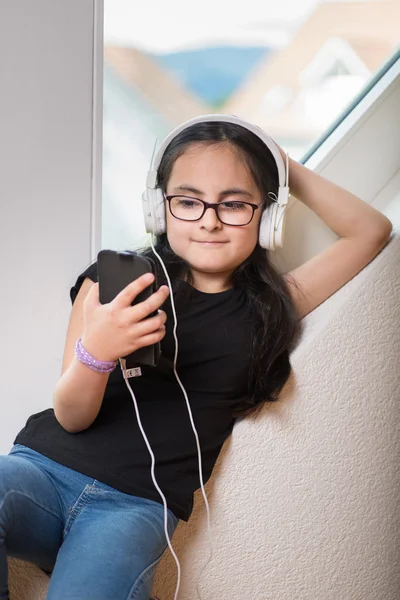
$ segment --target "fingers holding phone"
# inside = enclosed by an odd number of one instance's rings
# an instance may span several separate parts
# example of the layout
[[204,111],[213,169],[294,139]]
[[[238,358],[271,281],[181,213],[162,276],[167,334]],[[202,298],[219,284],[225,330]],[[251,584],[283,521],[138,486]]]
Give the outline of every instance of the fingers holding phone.
[[150,295],[142,299],[140,297],[146,289],[149,286],[154,282],[155,278],[152,273],[146,273],[130,283],[109,303],[116,309],[132,307],[132,318],[138,320],[145,318],[155,312],[165,301],[169,293],[169,286],[163,285]]
[[155,316],[144,318],[138,322],[134,320],[131,326],[131,332],[132,340],[136,340],[140,347],[143,347],[154,344],[161,341],[165,335],[165,324],[167,317],[165,311],[159,310]]
[[153,267],[148,259],[131,253],[119,253],[114,251],[104,250],[98,254],[98,267],[99,283],[93,285],[84,302],[84,331],[82,337],[83,346],[98,360],[115,360],[119,358],[133,359],[134,364],[156,365],[160,354],[160,342],[165,334],[166,313],[159,309],[168,297],[169,291],[168,286],[156,287],[155,275],[150,271]]
[[138,348],[147,346],[161,341],[165,334],[165,324],[167,317],[166,312],[160,309],[169,295],[169,290],[168,286],[164,285],[154,292],[148,297],[140,302],[132,304],[132,302],[138,298],[148,285],[154,281],[154,275],[147,274],[140,277],[126,286],[115,298],[108,306],[110,311],[121,315],[122,321],[122,326],[125,327],[133,343],[137,342]]

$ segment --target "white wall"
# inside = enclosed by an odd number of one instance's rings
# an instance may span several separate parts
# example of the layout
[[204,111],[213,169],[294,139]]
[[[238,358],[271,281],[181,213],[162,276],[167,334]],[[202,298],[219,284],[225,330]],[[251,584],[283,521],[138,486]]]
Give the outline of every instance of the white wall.
[[[75,282],[75,276],[90,262],[94,247],[98,247],[100,237],[97,217],[91,207],[100,194],[101,104],[102,48],[102,4],[91,0],[14,0],[0,3],[0,173],[0,196],[1,210],[0,233],[1,271],[0,316],[0,453],[8,451],[16,434],[30,414],[51,406],[53,389],[59,376],[65,336],[70,310],[69,287]],[[93,103],[93,88],[97,93]]]

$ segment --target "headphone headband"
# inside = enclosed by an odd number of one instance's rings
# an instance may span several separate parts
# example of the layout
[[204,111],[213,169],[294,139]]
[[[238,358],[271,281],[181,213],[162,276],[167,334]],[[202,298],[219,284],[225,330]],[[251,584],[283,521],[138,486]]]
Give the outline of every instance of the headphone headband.
[[171,141],[182,131],[195,124],[204,122],[213,122],[217,121],[222,122],[231,123],[239,125],[255,134],[268,148],[274,157],[278,171],[279,187],[288,187],[288,170],[285,166],[279,150],[271,138],[259,127],[241,119],[233,115],[217,114],[207,114],[186,121],[171,131],[163,141],[160,147],[152,160],[150,168],[147,175],[146,184],[147,188],[155,189],[157,182],[157,175],[160,164],[165,151]]

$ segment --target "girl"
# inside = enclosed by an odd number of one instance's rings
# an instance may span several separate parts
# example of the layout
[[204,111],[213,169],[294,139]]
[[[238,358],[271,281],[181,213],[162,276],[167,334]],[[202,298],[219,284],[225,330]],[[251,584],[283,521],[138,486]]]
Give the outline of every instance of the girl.
[[[73,305],[66,340],[61,376],[55,388],[52,408],[30,416],[8,456],[0,457],[0,600],[7,599],[7,555],[34,562],[51,575],[48,600],[141,600],[149,598],[156,566],[166,547],[162,503],[150,477],[150,458],[137,423],[131,398],[120,370],[112,362],[141,347],[161,341],[162,359],[157,367],[142,367],[142,375],[130,380],[138,403],[142,424],[156,458],[155,476],[168,502],[168,532],[171,537],[180,520],[188,521],[193,507],[193,493],[199,486],[197,451],[183,396],[170,367],[174,352],[171,307],[167,285],[162,285],[149,299],[132,307],[130,302],[151,283],[153,275],[145,275],[128,285],[111,303],[100,305],[96,262],[79,276],[70,293]],[[170,274],[178,316],[178,372],[189,398],[201,445],[204,483],[208,480],[223,444],[231,433],[236,419],[259,411],[266,402],[276,401],[291,372],[289,356],[298,332],[299,320],[343,285],[377,255],[389,238],[392,224],[383,215],[353,195],[290,159],[290,186],[293,194],[318,214],[340,237],[331,247],[285,276],[276,272],[257,240],[262,212],[272,201],[270,192],[278,193],[277,165],[266,145],[244,125],[208,120],[206,115],[203,122],[187,127],[172,140],[164,153],[158,172],[158,184],[165,196],[166,232],[158,237],[156,247]],[[75,348],[78,338],[85,356],[90,356],[89,365]],[[159,268],[159,282],[165,279]],[[151,257],[151,248],[143,252]]]

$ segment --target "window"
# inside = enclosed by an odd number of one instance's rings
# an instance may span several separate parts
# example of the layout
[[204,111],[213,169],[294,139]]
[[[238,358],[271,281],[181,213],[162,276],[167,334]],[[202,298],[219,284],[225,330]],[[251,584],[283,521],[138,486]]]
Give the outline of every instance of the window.
[[[289,0],[271,4],[252,1],[235,4],[223,0],[219,3],[204,1],[194,20],[191,5],[172,0],[166,5],[159,3],[139,6],[131,0],[105,0],[103,215],[103,246],[133,248],[146,242],[141,203],[141,197],[156,138],[160,141],[171,128],[192,117],[213,112],[236,114],[258,125],[299,161],[362,90],[398,45],[398,29],[392,24],[400,22],[400,3],[394,0],[347,2],[320,2],[316,0],[299,0],[289,5]],[[157,24],[153,13],[157,11]]]

